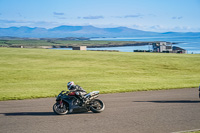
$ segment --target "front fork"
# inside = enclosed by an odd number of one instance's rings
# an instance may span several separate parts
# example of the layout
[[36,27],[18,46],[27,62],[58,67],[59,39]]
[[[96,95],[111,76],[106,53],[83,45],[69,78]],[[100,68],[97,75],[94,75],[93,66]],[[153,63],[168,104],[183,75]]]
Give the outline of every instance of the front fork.
[[63,103],[62,98],[59,102],[61,108],[63,108]]

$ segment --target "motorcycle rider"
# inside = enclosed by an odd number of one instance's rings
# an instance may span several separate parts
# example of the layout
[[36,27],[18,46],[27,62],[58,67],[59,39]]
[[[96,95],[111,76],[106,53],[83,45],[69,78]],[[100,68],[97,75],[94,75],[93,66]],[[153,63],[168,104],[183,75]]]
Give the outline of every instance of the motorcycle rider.
[[75,92],[76,97],[81,101],[81,105],[84,105],[85,101],[84,95],[88,93],[81,87],[77,85],[76,86],[72,80],[70,83],[69,81],[67,85],[68,89],[69,90]]

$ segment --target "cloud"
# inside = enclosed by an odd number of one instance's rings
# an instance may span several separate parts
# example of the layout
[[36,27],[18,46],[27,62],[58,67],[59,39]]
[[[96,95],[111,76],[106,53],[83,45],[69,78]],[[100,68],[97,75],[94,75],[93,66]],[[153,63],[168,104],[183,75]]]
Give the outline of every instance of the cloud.
[[152,13],[146,15],[152,17],[157,17],[157,15],[155,14],[150,14]]
[[144,15],[137,14],[135,15],[127,15],[123,17],[125,18],[140,18]]
[[0,23],[20,23],[18,21],[12,20],[0,20]]
[[184,26],[171,26],[157,25],[154,25],[150,26],[138,27],[141,28],[143,30],[149,31],[162,32],[198,32],[200,31],[200,27],[196,27]]
[[68,19],[65,17],[56,17],[59,19]]
[[111,16],[114,18],[141,18],[145,15],[137,14],[132,14],[132,15],[118,16]]
[[54,15],[59,15],[57,16],[64,15],[64,13],[63,13],[53,12]]
[[63,16],[66,14],[59,12],[61,13],[55,12],[53,12],[55,18],[56,17],[58,19],[67,19],[67,18]]
[[60,25],[59,24],[59,23],[51,21],[33,21],[17,20],[8,20],[0,19],[0,28],[4,28],[16,26],[15,27],[25,26],[34,27],[41,27],[48,28],[56,26]]
[[182,16],[175,16],[171,18],[174,19],[178,19],[179,20],[183,18]]
[[149,27],[152,29],[155,29],[156,30],[164,28],[163,26],[159,25],[154,25]]
[[[82,17],[84,19],[103,19],[105,17],[101,16],[85,16],[87,17]],[[80,20],[81,17],[78,17]]]

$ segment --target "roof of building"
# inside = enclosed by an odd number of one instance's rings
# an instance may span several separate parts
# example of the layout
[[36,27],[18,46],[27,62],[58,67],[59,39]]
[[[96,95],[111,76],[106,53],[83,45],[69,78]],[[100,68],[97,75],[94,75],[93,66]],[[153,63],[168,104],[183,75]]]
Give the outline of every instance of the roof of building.
[[174,46],[173,46],[173,50],[186,50],[181,48],[180,47]]

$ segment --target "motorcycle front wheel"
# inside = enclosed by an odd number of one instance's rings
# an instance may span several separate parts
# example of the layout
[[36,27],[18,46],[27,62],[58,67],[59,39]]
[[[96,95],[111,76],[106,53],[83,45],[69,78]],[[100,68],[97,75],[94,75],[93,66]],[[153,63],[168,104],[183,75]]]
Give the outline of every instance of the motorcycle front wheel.
[[68,113],[68,108],[66,104],[63,104],[61,107],[61,104],[57,103],[56,102],[53,106],[53,109],[54,113],[58,114],[59,115],[63,115]]
[[105,104],[103,103],[104,102],[98,99],[94,99],[94,101],[93,99],[91,103],[90,110],[94,113],[100,113],[104,110],[105,106]]

